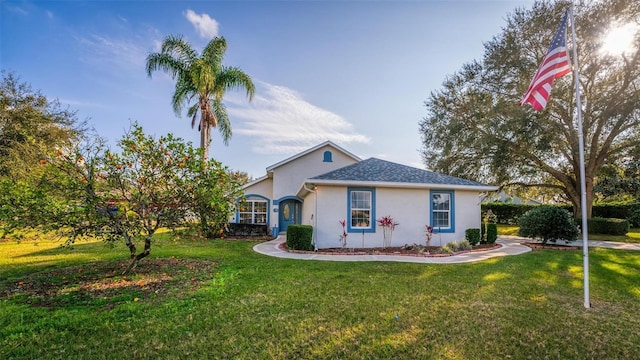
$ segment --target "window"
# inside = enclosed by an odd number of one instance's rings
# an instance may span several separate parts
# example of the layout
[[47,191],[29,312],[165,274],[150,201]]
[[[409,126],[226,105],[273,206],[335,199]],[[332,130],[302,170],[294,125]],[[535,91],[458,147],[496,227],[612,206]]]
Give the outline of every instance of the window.
[[375,232],[375,190],[368,188],[348,188],[348,214],[349,218],[348,225],[348,231],[355,232],[359,231],[370,232]]
[[239,204],[239,215],[238,222],[246,224],[267,224],[267,213],[268,205],[266,200],[257,198],[249,197],[244,201]]
[[431,226],[438,232],[455,232],[454,223],[454,191],[431,191],[431,202],[430,206],[431,210]]
[[332,152],[330,151],[325,151],[323,154],[323,162],[332,162]]

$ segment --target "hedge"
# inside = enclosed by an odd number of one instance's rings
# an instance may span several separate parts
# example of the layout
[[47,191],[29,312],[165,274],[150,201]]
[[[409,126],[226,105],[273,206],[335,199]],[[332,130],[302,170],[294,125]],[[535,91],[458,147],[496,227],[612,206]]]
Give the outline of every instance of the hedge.
[[[640,202],[613,202],[615,203],[598,204],[594,204],[592,208],[592,217],[627,219],[632,227],[640,227]],[[541,205],[519,204],[493,202],[480,205],[483,214],[490,210],[496,215],[498,224],[509,224],[513,225],[518,223],[518,219],[528,211]],[[571,205],[556,205],[559,207],[573,213],[573,209]]]
[[313,230],[312,225],[306,225],[292,224],[287,227],[287,235],[286,244],[289,249],[296,250],[302,250],[309,251],[313,250],[312,240]]
[[[630,226],[629,221],[622,219],[594,217],[593,217],[587,221],[588,230],[589,234],[598,234],[621,235],[625,235],[628,233]],[[577,225],[581,226],[582,224],[581,219],[579,218],[575,220]]]

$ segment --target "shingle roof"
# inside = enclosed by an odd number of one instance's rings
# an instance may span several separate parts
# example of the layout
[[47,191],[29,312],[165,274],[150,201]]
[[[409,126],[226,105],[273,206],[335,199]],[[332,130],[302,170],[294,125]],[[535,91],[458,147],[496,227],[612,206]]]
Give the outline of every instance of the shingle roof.
[[317,176],[313,177],[309,180],[361,181],[366,182],[376,182],[399,183],[449,185],[470,186],[487,186],[487,185],[477,182],[433,172],[374,158],[370,158],[348,166]]

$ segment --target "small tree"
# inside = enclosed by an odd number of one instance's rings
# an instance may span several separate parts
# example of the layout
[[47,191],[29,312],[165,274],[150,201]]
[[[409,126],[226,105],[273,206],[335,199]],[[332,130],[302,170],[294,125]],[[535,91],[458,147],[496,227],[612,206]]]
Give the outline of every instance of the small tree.
[[578,231],[568,211],[554,206],[539,206],[525,213],[519,220],[520,228],[517,235],[536,239],[541,238],[544,245],[549,241],[564,240],[569,241],[578,239]]
[[[200,218],[200,226],[209,234],[223,228],[234,210],[235,199],[240,195],[240,187],[238,183],[229,179],[228,170],[214,160],[204,161],[201,151],[194,150],[190,143],[186,143],[170,134],[158,139],[145,135],[141,127],[135,124],[119,143],[120,153],[105,149],[102,140],[87,141],[69,150],[59,149],[55,155],[40,162],[45,169],[41,178],[30,184],[21,184],[17,191],[3,192],[0,199],[16,206],[1,206],[0,220],[4,220],[5,230],[10,231],[22,227],[29,227],[46,231],[53,230],[67,238],[67,243],[71,244],[79,238],[91,236],[108,241],[115,241],[123,239],[130,252],[131,263],[126,272],[135,267],[139,261],[150,254],[153,236],[159,228],[175,228],[197,224],[196,215]],[[144,243],[144,249],[139,252],[135,244]],[[10,188],[10,184],[2,182],[0,188]]]

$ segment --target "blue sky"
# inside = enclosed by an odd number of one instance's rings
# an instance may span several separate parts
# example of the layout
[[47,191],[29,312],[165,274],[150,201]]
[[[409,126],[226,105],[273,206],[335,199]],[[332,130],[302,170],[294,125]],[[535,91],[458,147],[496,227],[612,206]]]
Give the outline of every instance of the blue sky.
[[148,79],[145,72],[146,55],[157,51],[164,36],[182,34],[199,53],[212,36],[225,36],[228,44],[224,64],[240,67],[252,77],[257,86],[254,101],[249,103],[242,92],[230,92],[225,99],[233,129],[229,146],[224,146],[218,131],[214,130],[210,155],[235,170],[247,171],[254,178],[264,175],[266,167],[326,140],[331,140],[362,158],[376,157],[421,168],[419,122],[426,114],[424,103],[431,91],[438,90],[446,76],[460,69],[463,64],[482,57],[484,43],[500,32],[507,14],[517,7],[529,7],[534,1],[409,1],[405,2],[357,1],[191,1],[5,1],[0,2],[0,65],[3,70],[13,71],[34,88],[76,110],[80,119],[86,119],[113,147],[132,121],[138,121],[147,133],[159,135],[171,132],[198,146],[199,135],[186,116],[176,117],[170,104],[174,82],[160,71]]

